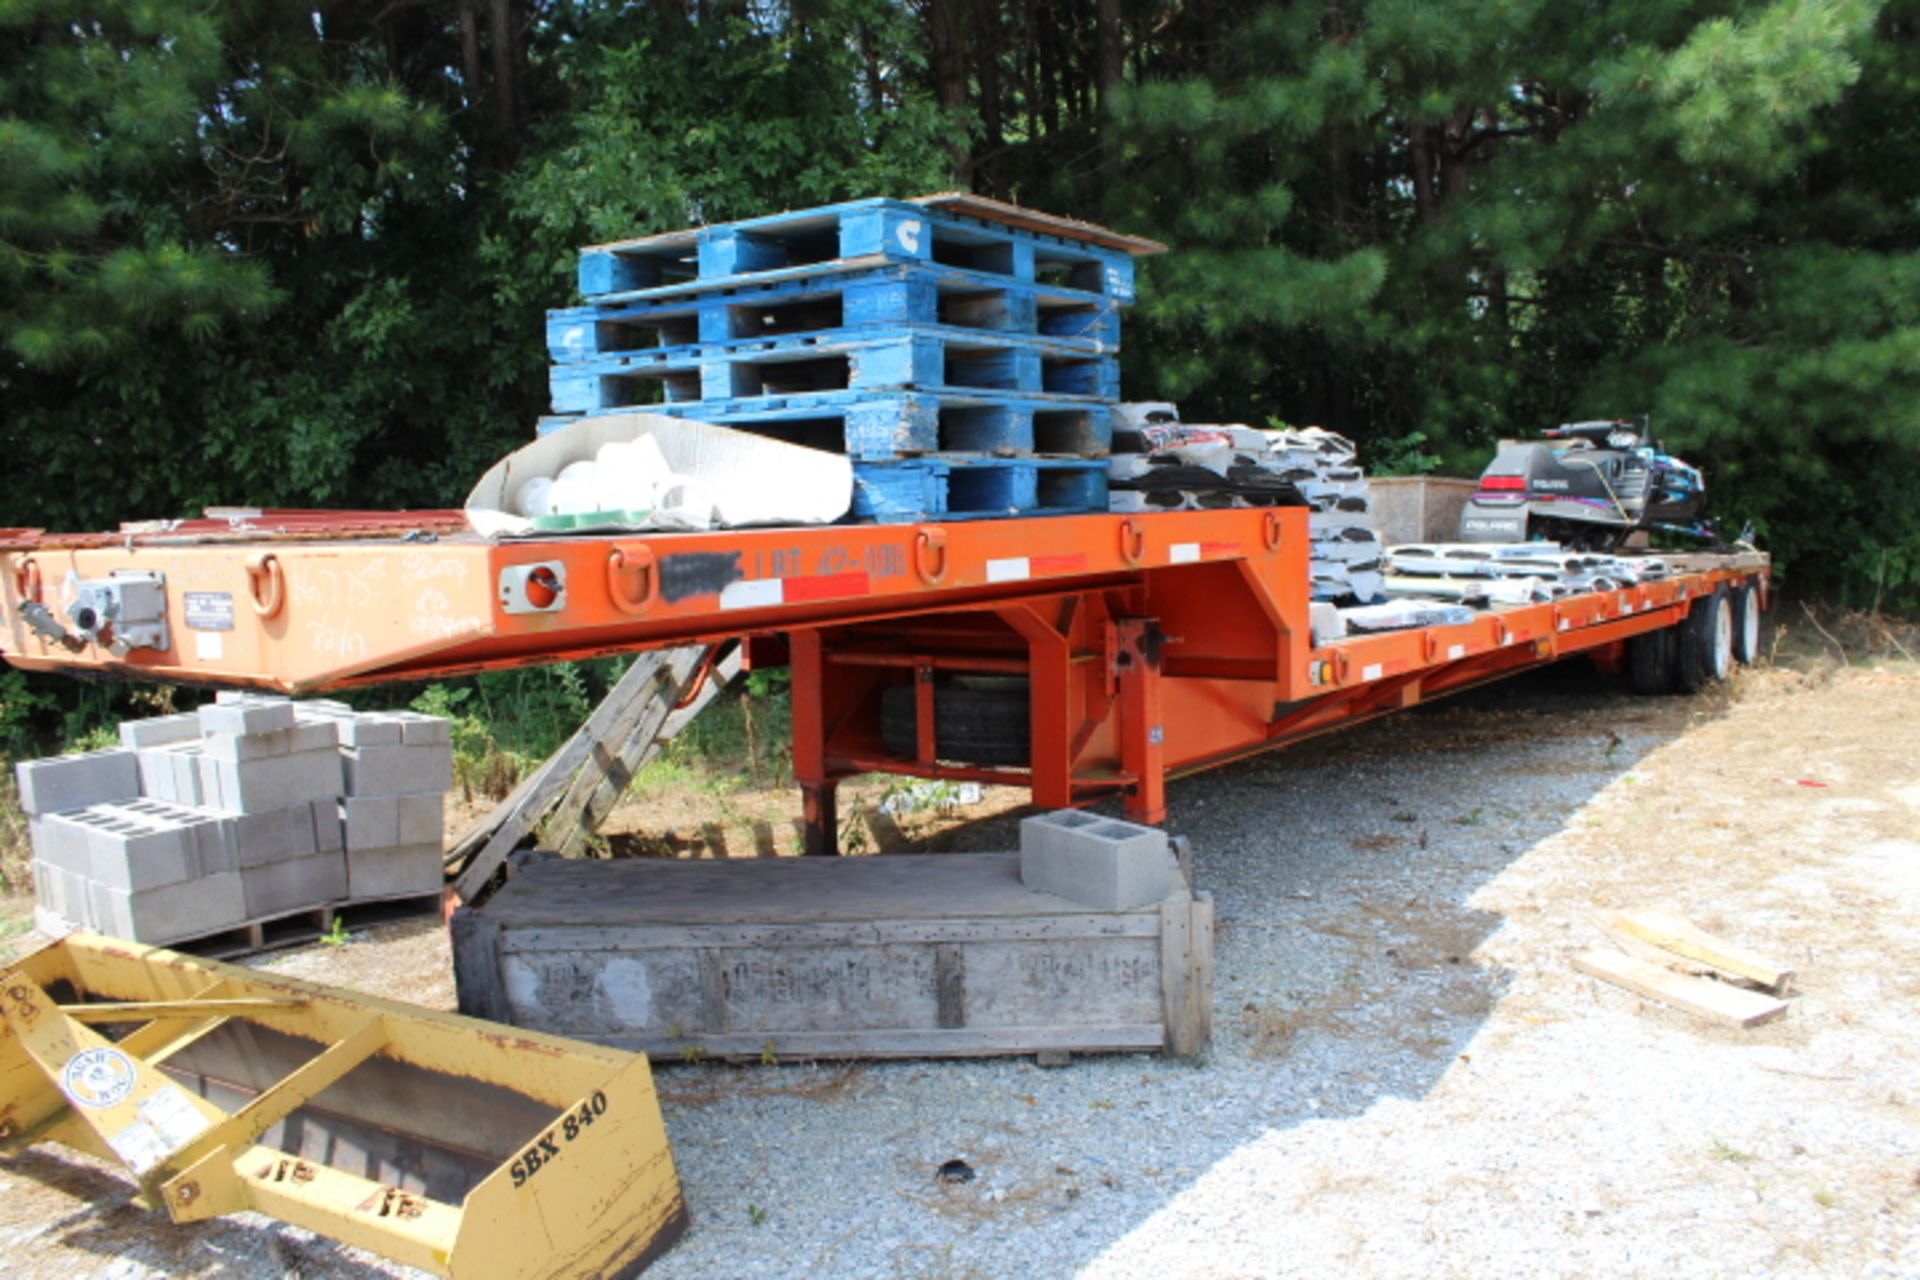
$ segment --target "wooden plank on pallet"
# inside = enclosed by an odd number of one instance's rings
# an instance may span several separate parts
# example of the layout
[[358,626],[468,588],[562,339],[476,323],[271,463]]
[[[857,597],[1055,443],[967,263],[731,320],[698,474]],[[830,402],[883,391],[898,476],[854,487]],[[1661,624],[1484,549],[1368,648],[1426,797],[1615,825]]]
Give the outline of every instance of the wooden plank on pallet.
[[1779,996],[1787,993],[1795,975],[1791,969],[1757,953],[1707,932],[1679,913],[1654,910],[1610,910],[1597,913],[1598,922],[1631,952],[1658,963],[1672,964],[1676,958],[1726,978],[1749,980]]
[[715,663],[693,698],[682,707],[664,701],[649,703],[616,754],[596,748],[545,825],[546,846],[570,857],[579,856],[589,837],[596,833],[637,774],[738,676],[744,664],[744,651],[737,646]]
[[625,742],[649,701],[662,700],[669,706],[678,702],[706,653],[702,645],[642,653],[577,733],[540,767],[534,776],[491,816],[485,829],[464,835],[456,852],[466,849],[466,864],[453,888],[463,902],[473,903],[512,850],[538,825],[597,747],[604,749],[607,741]]
[[1572,960],[1575,970],[1692,1014],[1739,1027],[1752,1027],[1779,1017],[1786,1011],[1787,1003],[1774,997],[1706,979],[1674,973],[1670,970],[1617,953],[1590,951],[1575,954]]

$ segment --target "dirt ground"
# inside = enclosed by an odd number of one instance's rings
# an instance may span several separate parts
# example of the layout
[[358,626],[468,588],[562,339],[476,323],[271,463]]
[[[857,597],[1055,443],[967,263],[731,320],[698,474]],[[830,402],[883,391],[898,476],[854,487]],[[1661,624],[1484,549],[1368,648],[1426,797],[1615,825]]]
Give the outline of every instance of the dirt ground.
[[[1115,1223],[1082,1274],[1112,1276],[1323,1274],[1671,1274],[1920,1275],[1920,665],[1905,660],[1844,667],[1826,660],[1742,673],[1731,687],[1696,700],[1604,698],[1534,711],[1508,703],[1424,713],[1425,725],[1360,729],[1352,758],[1415,768],[1440,727],[1469,746],[1546,733],[1593,746],[1594,793],[1542,837],[1514,850],[1456,907],[1490,923],[1460,938],[1434,929],[1421,904],[1425,836],[1390,812],[1346,837],[1349,858],[1405,859],[1392,879],[1359,880],[1304,907],[1313,929],[1366,946],[1392,932],[1401,969],[1472,965],[1489,978],[1468,994],[1473,1031],[1421,1095],[1286,1129],[1180,1178],[1151,1216]],[[19,1276],[285,1275],[351,1277],[409,1273],[257,1217],[179,1228],[132,1202],[129,1183],[102,1165],[60,1150],[42,1149],[0,1162],[0,1271]],[[1799,971],[1787,1017],[1751,1031],[1710,1025],[1573,972],[1572,951],[1606,944],[1592,913],[1611,906],[1669,908]],[[275,970],[447,1008],[453,993],[443,932],[421,921],[260,960]],[[1368,1069],[1362,1060],[1322,1066],[1315,1028],[1364,1020],[1361,988],[1335,1000],[1246,999],[1217,1011],[1217,1062],[1288,1060],[1339,1076]],[[735,799],[717,842],[693,800],[684,819],[628,810],[622,824],[636,841],[673,828],[687,853],[750,855],[789,793]],[[1007,842],[1012,794],[994,793],[956,811],[867,824],[875,844]],[[662,1073],[670,1129],[740,1075],[705,1066]],[[1464,795],[1452,823],[1500,828],[1501,791],[1490,779],[1488,800]],[[781,1262],[738,1255],[730,1274],[781,1274]],[[1623,734],[1652,744],[1633,760],[1610,759]],[[1245,787],[1223,787],[1207,806],[1253,804]],[[0,959],[36,943],[0,927]]]

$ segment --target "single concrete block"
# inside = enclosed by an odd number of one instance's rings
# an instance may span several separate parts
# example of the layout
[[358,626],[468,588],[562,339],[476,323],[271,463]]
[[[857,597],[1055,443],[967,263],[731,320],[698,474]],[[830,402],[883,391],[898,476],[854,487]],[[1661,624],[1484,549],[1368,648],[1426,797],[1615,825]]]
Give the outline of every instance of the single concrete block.
[[231,858],[222,854],[225,842],[220,819],[211,813],[152,799],[142,799],[96,807],[72,816],[88,825],[90,877],[112,888],[137,892],[232,869]]
[[316,852],[336,852],[345,848],[345,823],[343,813],[344,801],[336,797],[324,800],[314,800],[310,806]]
[[331,749],[251,760],[225,760],[203,755],[207,767],[202,776],[208,804],[229,813],[256,813],[302,805],[341,794],[342,777],[338,750]]
[[1128,910],[1164,900],[1175,886],[1177,864],[1164,831],[1072,810],[1063,810],[1024,819],[1021,825],[1021,877],[1026,886],[1104,910]]
[[31,815],[42,815],[134,798],[141,794],[137,753],[122,748],[20,762],[15,766],[22,810]]
[[408,711],[393,713],[401,722],[403,744],[409,746],[451,746],[451,723],[444,718]]
[[244,890],[239,872],[229,872],[143,891],[128,891],[93,882],[88,888],[89,916],[86,924],[101,932],[146,943],[166,943],[229,929],[245,920]]
[[451,750],[449,746],[387,746],[350,747],[343,750],[347,796],[386,796],[447,792],[453,783]]
[[341,802],[341,810],[344,821],[345,848],[350,851],[387,848],[399,844],[398,825],[400,798],[392,796],[350,796]]
[[32,865],[32,873],[34,877],[36,899],[40,906],[68,920],[76,920],[77,916],[68,908],[67,873],[65,869],[50,863],[35,859]]
[[438,847],[443,846],[445,834],[444,802],[443,793],[397,796],[397,844],[404,846],[431,844]]
[[271,732],[239,735],[222,733],[206,735],[203,744],[204,752],[217,759],[239,761],[334,749],[337,745],[337,732],[332,722],[324,723],[299,723],[290,728]]
[[341,900],[347,895],[348,879],[345,857],[339,853],[327,853],[244,868],[239,874],[244,883],[246,915],[250,918],[258,918]]
[[123,747],[138,750],[198,739],[201,733],[198,716],[192,712],[183,714],[122,722],[118,728]]
[[292,701],[282,698],[269,698],[256,695],[244,695],[229,700],[219,701],[200,708],[198,714],[203,735],[225,734],[230,735],[264,734],[293,728],[296,722]]
[[353,708],[344,702],[328,699],[307,699],[294,703],[296,719],[303,723],[325,723],[330,727],[341,717],[351,717],[356,714]]
[[175,799],[178,803],[204,808],[205,800],[199,762],[202,755],[198,741],[177,745],[166,752],[171,756],[175,774],[174,785]]
[[441,846],[436,843],[363,850],[349,850],[346,855],[348,871],[348,892],[354,900],[438,892],[443,887],[444,877]]
[[83,877],[91,875],[91,826],[77,818],[85,810],[65,813],[29,818],[29,829],[36,859],[68,870]]
[[232,815],[226,818],[227,839],[233,851],[237,868],[243,870],[270,863],[309,857],[318,852],[312,816],[312,802],[278,809]]
[[339,723],[339,742],[344,746],[360,747],[375,746],[397,746],[403,744],[404,734],[403,724],[395,713],[361,713]]

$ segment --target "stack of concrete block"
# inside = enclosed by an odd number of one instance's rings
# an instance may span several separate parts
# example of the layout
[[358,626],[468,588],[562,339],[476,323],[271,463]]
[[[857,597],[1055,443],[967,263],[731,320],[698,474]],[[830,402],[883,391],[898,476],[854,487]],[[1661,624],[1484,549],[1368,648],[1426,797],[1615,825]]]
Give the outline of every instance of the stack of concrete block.
[[346,791],[340,805],[350,892],[355,897],[393,896],[429,892],[439,888],[443,878],[444,796],[452,784],[450,726],[442,719],[406,712],[344,718],[338,723]]
[[201,809],[140,797],[137,753],[123,749],[21,763],[17,771],[35,853],[35,872],[41,905],[60,919],[139,941],[166,941],[224,929],[245,916],[244,886],[237,871],[233,841],[218,815]]
[[[451,737],[445,721],[409,713],[358,714],[340,702],[301,703],[254,694],[224,694],[197,713],[122,724],[122,749],[22,763],[18,768],[23,806],[29,814],[42,907],[65,921],[142,941],[167,942],[223,931],[244,922],[351,899],[433,893],[441,887],[442,799],[451,785]],[[356,850],[348,850],[349,806],[359,805]]]
[[1074,810],[1060,810],[1023,819],[1020,837],[1020,872],[1024,885],[1106,911],[1125,911],[1160,902],[1178,887],[1178,861],[1163,830]]

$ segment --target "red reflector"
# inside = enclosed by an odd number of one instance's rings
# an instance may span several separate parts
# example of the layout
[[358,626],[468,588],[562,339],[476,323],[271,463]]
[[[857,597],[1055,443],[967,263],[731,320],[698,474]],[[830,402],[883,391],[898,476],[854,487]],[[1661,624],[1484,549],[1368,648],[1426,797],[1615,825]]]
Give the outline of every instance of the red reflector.
[[1482,491],[1523,491],[1526,487],[1526,479],[1521,476],[1483,476],[1479,486]]

